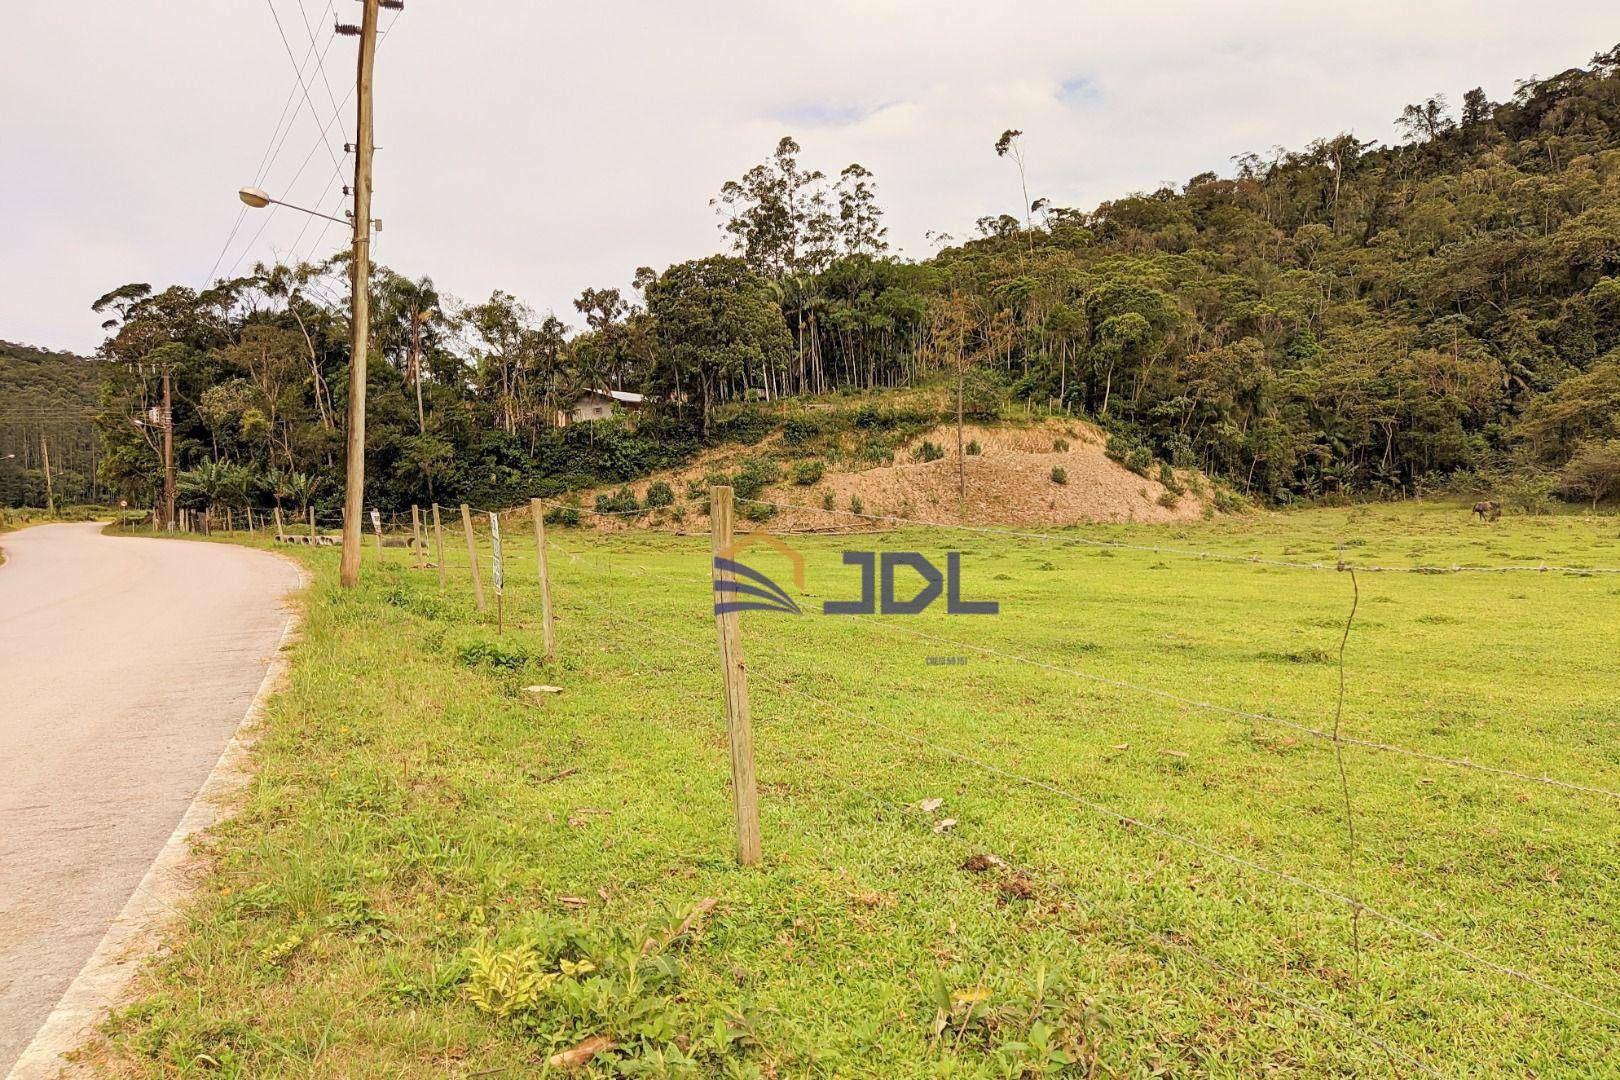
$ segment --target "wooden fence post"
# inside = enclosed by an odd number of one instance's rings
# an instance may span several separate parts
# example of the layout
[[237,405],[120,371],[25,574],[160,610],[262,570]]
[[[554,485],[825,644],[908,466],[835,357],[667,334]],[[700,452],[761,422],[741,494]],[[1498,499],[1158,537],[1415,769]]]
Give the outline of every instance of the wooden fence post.
[[307,507],[310,536],[310,545],[312,549],[318,546],[316,515],[313,505]]
[[412,514],[413,546],[415,550],[416,560],[415,565],[418,570],[424,568],[424,554],[422,548],[422,539],[421,516],[419,508],[416,504],[412,504]]
[[273,509],[273,517],[275,540],[279,543],[284,542],[284,528],[281,509],[278,503]]
[[739,862],[744,865],[756,864],[762,855],[747,679],[741,646],[739,613],[735,611],[719,612],[720,603],[734,596],[718,588],[720,583],[735,580],[731,571],[722,569],[719,562],[722,555],[729,559],[732,545],[733,489],[728,486],[716,486],[711,489],[710,512],[716,623],[725,692]]
[[446,583],[446,573],[441,518],[439,505],[435,502],[432,506],[432,514],[436,553],[436,559],[439,581],[439,586],[442,593]]
[[369,511],[376,540],[377,553],[379,562],[384,561],[383,538],[383,528],[379,511],[374,507]]
[[553,616],[549,580],[544,524],[544,508],[541,498],[532,498],[531,507],[537,544],[537,568],[541,592],[543,637],[546,660],[554,660],[555,650]]
[[468,504],[462,503],[461,513],[469,559],[470,569],[477,609],[481,613],[486,612],[486,606],[479,568],[477,551],[474,537],[471,514]]

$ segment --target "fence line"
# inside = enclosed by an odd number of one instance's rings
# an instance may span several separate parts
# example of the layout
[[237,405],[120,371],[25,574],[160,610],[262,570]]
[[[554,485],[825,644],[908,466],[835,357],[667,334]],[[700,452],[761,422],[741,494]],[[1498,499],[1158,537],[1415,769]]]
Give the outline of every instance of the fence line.
[[1620,567],[1582,567],[1540,564],[1487,566],[1458,564],[1397,566],[1360,564],[1344,562],[1304,562],[1248,555],[1193,550],[1157,545],[1135,544],[1083,536],[1024,531],[988,526],[977,526],[882,514],[858,513],[854,511],[739,497],[737,502],[821,514],[840,515],[873,521],[895,522],[907,525],[1060,543],[1185,557],[1199,560],[1249,564],[1291,569],[1335,572],[1353,569],[1365,573],[1449,574],[1471,572],[1559,572],[1575,574],[1620,574]]

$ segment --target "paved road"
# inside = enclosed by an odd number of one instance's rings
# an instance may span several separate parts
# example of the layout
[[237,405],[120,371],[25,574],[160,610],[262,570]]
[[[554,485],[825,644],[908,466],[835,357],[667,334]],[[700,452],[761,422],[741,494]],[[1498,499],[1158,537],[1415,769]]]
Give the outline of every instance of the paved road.
[[101,536],[97,523],[40,526],[0,537],[7,563],[0,565],[0,1077],[7,1072],[90,955],[182,817],[255,696],[288,618],[280,599],[299,582],[297,571],[282,559],[247,549],[185,541]]

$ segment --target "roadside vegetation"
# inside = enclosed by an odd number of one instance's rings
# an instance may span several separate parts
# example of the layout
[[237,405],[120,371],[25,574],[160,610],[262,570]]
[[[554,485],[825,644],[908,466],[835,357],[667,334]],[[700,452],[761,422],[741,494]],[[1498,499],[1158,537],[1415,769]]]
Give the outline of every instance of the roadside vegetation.
[[[1458,504],[1404,503],[1140,527],[1088,527],[1081,535],[1162,549],[1088,547],[944,530],[790,539],[808,557],[806,611],[858,589],[838,553],[852,547],[963,553],[965,597],[1000,601],[999,617],[744,616],[766,855],[757,869],[737,867],[705,537],[555,528],[551,553],[560,651],[548,665],[540,645],[532,536],[508,526],[506,633],[474,612],[466,568],[415,570],[406,551],[367,549],[361,588],[338,590],[335,551],[294,551],[315,573],[286,688],[272,700],[254,751],[258,769],[240,813],[208,835],[197,894],[169,944],[90,1054],[114,1075],[519,1076],[558,1072],[578,1060],[585,1076],[986,1077],[1121,1075],[1411,1076],[1408,1054],[1444,1075],[1603,1075],[1620,1022],[1363,914],[1358,961],[1344,904],[1225,858],[1226,854],[1340,892],[1576,997],[1612,1006],[1620,997],[1612,798],[1355,746],[1343,748],[1356,825],[1355,885],[1348,883],[1345,812],[1332,744],[1282,725],[1181,704],[1058,668],[1330,730],[1338,703],[1338,650],[1353,599],[1348,574],[1181,557],[1171,547],[1318,563],[1616,565],[1614,517],[1516,514],[1479,524]],[[1615,792],[1620,578],[1539,571],[1508,574],[1363,574],[1345,656],[1344,735]],[[788,563],[758,547],[748,561],[787,583]]]

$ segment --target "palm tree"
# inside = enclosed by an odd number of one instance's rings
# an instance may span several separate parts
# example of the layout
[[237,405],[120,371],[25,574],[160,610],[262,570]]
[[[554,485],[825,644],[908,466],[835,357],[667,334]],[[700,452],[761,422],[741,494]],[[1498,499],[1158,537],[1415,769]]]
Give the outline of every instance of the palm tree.
[[177,477],[177,487],[183,497],[202,506],[205,512],[205,530],[213,511],[214,506],[222,500],[230,489],[229,467],[210,460],[205,460],[192,469],[181,472]]

